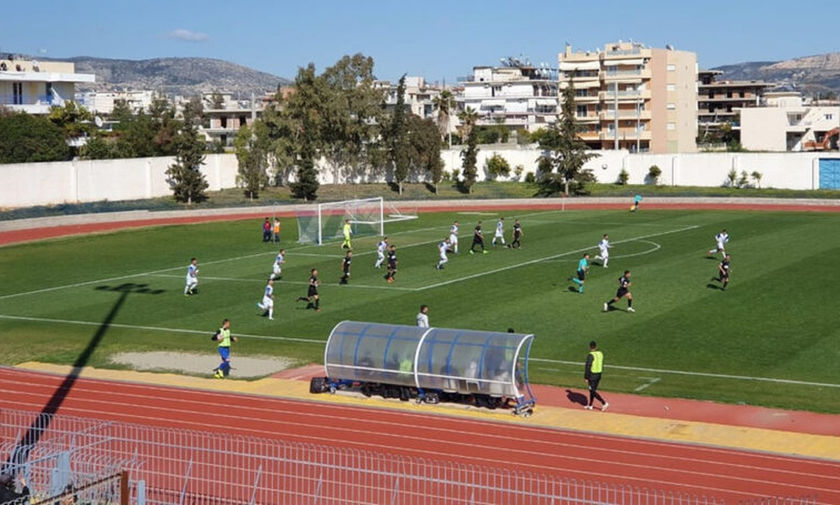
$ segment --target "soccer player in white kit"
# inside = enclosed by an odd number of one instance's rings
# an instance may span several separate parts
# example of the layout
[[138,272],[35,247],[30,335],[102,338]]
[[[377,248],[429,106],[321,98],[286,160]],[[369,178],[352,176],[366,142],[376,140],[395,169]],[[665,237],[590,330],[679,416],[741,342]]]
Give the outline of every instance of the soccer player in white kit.
[[453,252],[458,255],[458,239],[459,223],[460,222],[456,221],[451,225],[450,230],[449,241],[452,247]]
[[497,222],[494,237],[491,242],[491,245],[495,247],[497,239],[500,239],[502,245],[506,245],[504,237],[504,218],[501,216]]
[[707,255],[710,256],[715,254],[720,251],[725,258],[726,255],[725,249],[725,245],[729,240],[729,235],[726,229],[723,229],[721,232],[715,235],[716,248],[709,250]]
[[448,238],[438,244],[440,259],[437,265],[436,264],[436,269],[441,270],[445,267],[444,266],[448,261],[447,252],[451,246],[450,239]]
[[607,234],[604,234],[602,239],[597,246],[600,250],[600,254],[596,255],[594,259],[602,259],[602,265],[604,268],[608,268],[609,254],[609,249],[612,247],[609,243],[609,238]]
[[383,237],[382,240],[377,243],[376,254],[377,252],[377,260],[373,268],[381,268],[382,264],[385,259],[385,253],[388,247],[388,237]]
[[197,273],[198,275],[197,259],[194,257],[192,257],[188,269],[186,276],[184,295],[189,296],[192,294],[196,294],[195,289],[198,283]]
[[264,291],[264,295],[261,303],[257,303],[257,307],[263,311],[267,312],[269,320],[273,320],[273,286],[274,282],[273,279],[269,279]]
[[285,262],[285,250],[281,249],[276,257],[275,261],[273,265],[273,271],[271,275],[270,274],[270,279],[273,280],[280,277],[282,273],[281,265]]

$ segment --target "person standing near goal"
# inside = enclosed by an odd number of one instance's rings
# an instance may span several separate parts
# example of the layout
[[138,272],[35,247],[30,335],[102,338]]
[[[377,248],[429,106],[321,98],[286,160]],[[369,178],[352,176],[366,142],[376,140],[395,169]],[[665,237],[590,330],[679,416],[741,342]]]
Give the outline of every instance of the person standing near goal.
[[194,257],[192,257],[189,264],[188,269],[186,276],[186,283],[184,291],[184,295],[188,297],[193,294],[197,294],[196,289],[198,282],[197,276],[199,271],[197,264],[197,259]]
[[499,239],[502,245],[506,245],[504,237],[504,217],[499,217],[496,226],[494,237],[491,242],[491,246],[495,247],[497,239]]
[[442,242],[438,244],[439,256],[439,261],[436,266],[436,269],[440,270],[444,269],[444,265],[448,262],[447,252],[450,247],[450,239],[446,238]]
[[273,301],[274,297],[273,293],[274,289],[273,287],[274,281],[273,279],[269,279],[266,286],[265,286],[263,299],[262,299],[261,303],[257,303],[257,307],[264,312],[263,316],[267,315],[269,320],[273,320]]
[[456,254],[458,254],[458,241],[459,223],[458,221],[454,221],[450,228],[449,241],[451,245],[452,251]]
[[349,219],[345,219],[342,231],[344,239],[340,248],[345,249],[352,250],[351,241],[352,227]]
[[378,243],[376,248],[377,260],[373,268],[381,268],[382,264],[385,260],[385,256],[388,245],[388,236],[382,238]]
[[275,259],[273,266],[273,271],[269,278],[272,280],[280,278],[282,274],[282,270],[281,266],[285,261],[285,250],[281,248]]
[[609,249],[612,247],[609,242],[609,238],[607,234],[604,234],[601,240],[598,244],[599,253],[594,259],[602,259],[602,265],[604,268],[608,268],[609,254]]

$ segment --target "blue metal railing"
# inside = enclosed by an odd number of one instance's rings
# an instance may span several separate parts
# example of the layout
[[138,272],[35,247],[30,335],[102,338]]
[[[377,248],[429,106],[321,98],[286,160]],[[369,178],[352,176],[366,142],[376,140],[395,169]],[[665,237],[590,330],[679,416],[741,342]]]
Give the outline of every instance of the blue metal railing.
[[0,105],[26,105],[43,104],[52,105],[55,99],[53,95],[49,95],[45,94],[41,95],[17,94],[0,94]]

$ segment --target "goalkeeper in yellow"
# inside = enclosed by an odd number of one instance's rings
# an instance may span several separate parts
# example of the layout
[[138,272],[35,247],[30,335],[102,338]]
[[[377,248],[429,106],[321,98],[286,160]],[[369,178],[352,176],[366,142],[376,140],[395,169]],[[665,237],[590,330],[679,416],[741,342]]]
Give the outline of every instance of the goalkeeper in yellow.
[[340,248],[345,249],[352,250],[351,241],[351,236],[352,232],[350,220],[346,218],[342,230],[344,239]]

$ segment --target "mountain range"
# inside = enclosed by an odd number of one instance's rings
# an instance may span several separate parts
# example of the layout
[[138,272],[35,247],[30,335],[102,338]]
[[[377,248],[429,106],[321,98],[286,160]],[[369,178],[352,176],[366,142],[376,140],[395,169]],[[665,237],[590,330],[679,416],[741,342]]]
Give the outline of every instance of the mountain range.
[[717,67],[713,70],[720,70],[725,73],[719,79],[732,80],[758,80],[785,85],[797,89],[807,95],[825,95],[831,93],[840,96],[840,53],[828,53],[780,61],[769,61],[747,62]]
[[229,92],[247,99],[252,92],[257,96],[276,90],[278,86],[285,86],[291,82],[287,79],[252,69],[248,67],[219,59],[186,57],[156,58],[144,60],[111,59],[82,56],[70,58],[62,58],[57,60],[74,62],[76,73],[88,73],[97,75],[95,84],[78,83],[76,87],[77,91],[148,90],[155,90],[167,95],[190,96],[213,91]]

